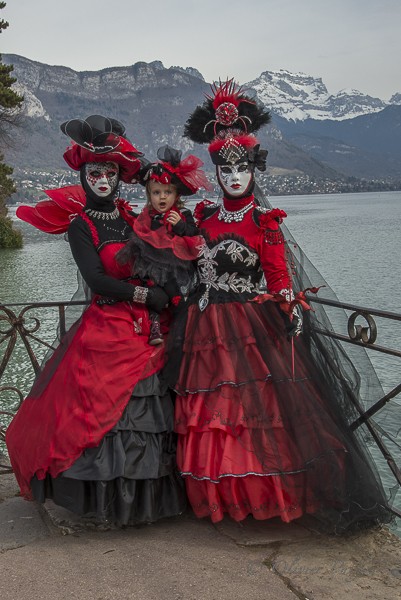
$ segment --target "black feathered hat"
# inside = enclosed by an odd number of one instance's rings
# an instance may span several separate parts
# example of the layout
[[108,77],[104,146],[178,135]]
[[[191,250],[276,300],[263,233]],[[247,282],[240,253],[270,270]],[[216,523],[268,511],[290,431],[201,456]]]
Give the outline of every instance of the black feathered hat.
[[232,164],[245,160],[262,171],[266,168],[267,151],[260,149],[260,145],[256,137],[252,134],[260,129],[264,125],[270,122],[270,114],[261,103],[245,94],[245,90],[232,79],[211,86],[212,94],[207,96],[203,105],[197,107],[185,124],[184,136],[197,143],[209,143],[208,149],[213,163],[217,165]]

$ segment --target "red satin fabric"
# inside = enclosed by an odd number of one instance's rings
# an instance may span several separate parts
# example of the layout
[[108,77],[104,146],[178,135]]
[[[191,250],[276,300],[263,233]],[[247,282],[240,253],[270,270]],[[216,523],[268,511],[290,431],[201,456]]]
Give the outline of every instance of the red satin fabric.
[[231,518],[237,521],[244,520],[250,513],[256,520],[261,520],[279,517],[286,523],[301,517],[305,513],[313,513],[316,509],[316,502],[312,495],[301,507],[299,500],[298,488],[303,486],[304,473],[295,476],[299,481],[292,494],[283,489],[280,479],[273,477],[261,477],[249,475],[245,478],[225,478],[218,485],[205,481],[198,481],[188,478],[186,480],[186,489],[189,501],[197,517],[210,517],[213,523],[224,519],[224,514],[228,513]]
[[73,142],[66,150],[63,156],[67,164],[74,170],[78,171],[84,163],[93,162],[116,162],[120,167],[119,171],[120,179],[126,183],[136,183],[136,175],[141,167],[141,163],[138,157],[142,154],[132,145],[130,141],[125,138],[119,136],[115,136],[118,141],[118,145],[113,149],[106,153],[98,154]]
[[[137,382],[158,371],[163,365],[163,348],[148,345],[150,325],[147,310],[139,305],[127,302],[98,306],[94,300],[79,320],[70,330],[45,366],[7,431],[6,440],[12,465],[23,495],[30,498],[30,482],[33,476],[43,480],[48,472],[53,478],[71,466],[86,448],[96,446],[120,418]],[[128,276],[127,271],[115,263],[114,256],[123,244],[109,244],[100,252],[106,273],[118,277]]]
[[[38,202],[36,205],[22,205],[18,207],[16,213],[17,217],[44,232],[54,234],[61,234],[67,231],[72,220],[79,214],[85,219],[85,213],[82,212],[86,204],[86,195],[81,185],[74,185],[54,189],[44,190],[49,199]],[[136,217],[129,212],[133,209],[128,202],[119,198],[116,203],[121,215],[132,227]],[[97,233],[92,222],[88,218],[87,223],[95,233],[96,238]]]

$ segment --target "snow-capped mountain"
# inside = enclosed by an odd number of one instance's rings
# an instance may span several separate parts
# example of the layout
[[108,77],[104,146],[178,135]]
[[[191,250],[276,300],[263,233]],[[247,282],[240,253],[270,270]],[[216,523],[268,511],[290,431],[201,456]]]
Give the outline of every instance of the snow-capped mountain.
[[321,78],[316,78],[300,73],[291,73],[285,70],[265,71],[256,79],[247,83],[245,87],[254,89],[258,98],[277,115],[288,120],[301,121],[306,119],[325,120],[343,120],[382,111],[388,104],[379,98],[374,98],[354,89],[341,90],[335,95],[330,95]]
[[[157,148],[166,143],[185,151],[195,152],[213,170],[206,148],[182,137],[184,124],[194,107],[203,102],[205,93],[210,93],[210,86],[196,69],[179,67],[165,68],[161,61],[140,62],[124,67],[112,67],[96,71],[78,72],[63,66],[50,66],[16,55],[2,55],[3,63],[14,65],[14,74],[17,79],[16,90],[25,96],[25,127],[18,132],[17,152],[6,148],[6,157],[12,166],[24,165],[33,168],[60,168],[64,166],[62,155],[67,142],[59,128],[61,123],[73,117],[84,117],[90,114],[105,114],[121,120],[126,127],[128,137],[150,158],[156,155]],[[288,173],[304,173],[312,177],[333,179],[348,176],[364,178],[400,178],[401,167],[401,93],[395,94],[388,103],[355,90],[344,90],[335,95],[330,95],[321,78],[281,71],[266,71],[258,78],[243,86],[253,89],[262,102],[272,111],[272,123],[257,134],[263,147],[269,150],[269,168],[271,172]]]

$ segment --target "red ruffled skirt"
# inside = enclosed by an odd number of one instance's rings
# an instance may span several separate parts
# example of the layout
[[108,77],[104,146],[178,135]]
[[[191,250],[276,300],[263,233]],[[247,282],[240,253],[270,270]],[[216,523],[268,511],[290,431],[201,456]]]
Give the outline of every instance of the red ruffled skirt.
[[346,489],[344,462],[349,450],[345,424],[342,420],[340,407],[336,407],[329,390],[324,389],[324,379],[314,365],[306,341],[299,337],[294,343],[294,373],[292,367],[292,345],[286,338],[284,324],[278,309],[272,302],[261,305],[249,303],[209,304],[203,313],[193,304],[189,309],[179,380],[177,384],[176,415],[175,427],[178,434],[177,462],[181,473],[186,479],[188,498],[196,515],[218,521],[227,513],[235,520],[241,520],[251,513],[257,520],[278,517],[287,522],[306,513],[314,513],[321,507],[340,508],[345,503]]

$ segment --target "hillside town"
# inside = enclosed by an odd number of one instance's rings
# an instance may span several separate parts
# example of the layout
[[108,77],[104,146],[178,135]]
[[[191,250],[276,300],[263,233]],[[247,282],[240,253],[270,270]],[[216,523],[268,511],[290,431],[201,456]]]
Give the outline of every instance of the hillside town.
[[[333,179],[315,177],[305,174],[292,174],[272,175],[266,174],[258,174],[258,184],[267,195],[276,196],[345,193],[391,191],[401,190],[401,179],[392,181],[381,179],[364,180],[355,178]],[[23,203],[35,203],[45,197],[43,190],[65,186],[79,184],[79,175],[74,172],[61,169],[57,170],[31,169],[15,168],[14,177],[16,184],[17,192],[10,197],[8,204],[13,205]],[[122,184],[120,195],[129,201],[144,200],[144,189],[140,186],[133,186]],[[207,174],[211,182],[215,181],[215,175],[212,171]],[[219,188],[216,186],[216,196]]]

